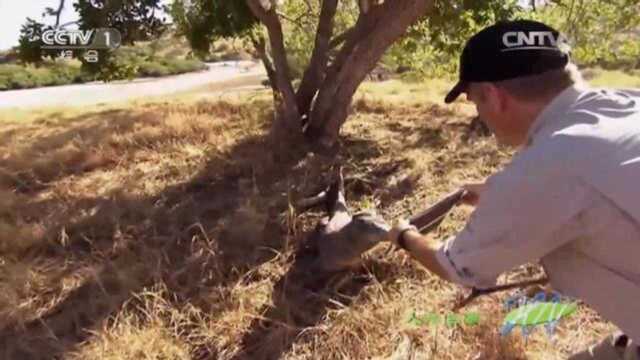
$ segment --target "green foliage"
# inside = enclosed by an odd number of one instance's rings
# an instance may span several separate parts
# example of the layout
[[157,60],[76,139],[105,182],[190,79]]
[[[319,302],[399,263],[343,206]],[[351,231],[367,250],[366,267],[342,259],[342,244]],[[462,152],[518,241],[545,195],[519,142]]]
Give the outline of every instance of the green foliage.
[[167,58],[159,61],[145,61],[140,64],[138,68],[138,75],[140,76],[155,77],[171,75],[184,73],[199,70],[206,68],[204,64],[197,60],[181,59],[171,59]]
[[87,74],[83,74],[78,66],[71,65],[64,62],[57,62],[49,61],[43,63],[39,68],[32,65],[23,66],[15,64],[6,64],[0,65],[0,90],[21,89],[37,87],[67,84],[80,81]]
[[27,18],[26,23],[22,25],[20,32],[19,45],[18,49],[19,53],[19,58],[22,62],[29,63],[40,63],[42,60],[42,56],[39,41],[32,41],[39,38],[43,31],[44,24],[37,22],[30,18]]
[[207,66],[199,60],[191,59],[166,58],[164,63],[169,69],[171,74],[178,74],[200,70],[203,70],[207,68]]
[[178,33],[185,36],[194,51],[198,56],[203,57],[209,53],[211,45],[215,39],[241,36],[252,29],[258,22],[244,1],[232,0],[193,0],[189,1],[175,0],[170,7],[170,13],[178,29]]
[[77,0],[73,5],[79,16],[79,28],[87,30],[92,29],[109,27],[118,29],[122,36],[122,40],[123,44],[132,44],[136,41],[150,40],[157,37],[163,33],[165,29],[165,19],[157,17],[156,11],[161,9],[160,0]]
[[[213,41],[223,38],[239,38],[245,41],[244,47],[250,47],[249,40],[267,36],[259,26],[255,26],[259,23],[246,5],[245,1],[229,0],[195,0],[188,2],[177,0],[171,4],[171,14],[180,34],[186,37],[194,52],[200,57],[209,60],[223,60],[233,58],[227,55],[230,51],[222,51],[223,54],[210,54]],[[313,48],[320,9],[320,1],[285,0],[279,8],[279,12],[286,15],[281,18],[284,32],[284,40],[288,58],[293,78],[301,77],[309,61]],[[358,11],[355,1],[341,1],[335,19],[335,34],[339,34],[355,23]],[[220,53],[220,48],[215,50]]]
[[146,61],[139,65],[138,71],[142,76],[153,77],[165,76],[170,74],[169,68],[163,64],[155,62]]
[[640,24],[640,6],[638,0],[560,0],[540,7],[535,11],[520,7],[517,1],[472,1],[438,2],[435,15],[411,27],[405,37],[390,48],[383,59],[384,63],[392,68],[403,68],[413,70],[406,75],[413,78],[440,77],[449,77],[457,75],[458,58],[467,39],[483,28],[500,20],[523,18],[541,21],[557,28],[568,37],[573,46],[572,57],[581,67],[599,66],[607,68],[632,68],[640,66],[640,42],[638,31]]
[[235,37],[233,38],[228,38],[215,41],[209,53],[200,59],[206,62],[229,61],[250,60],[254,59],[254,50],[253,46],[250,42],[248,37],[239,38]]
[[21,26],[18,49],[18,57],[21,62],[31,64],[39,64],[43,61],[45,57],[53,58],[56,50],[51,50],[41,49],[41,43],[40,39],[43,32],[51,27],[36,21],[30,18],[27,18],[25,23]]
[[582,66],[600,66],[608,68],[626,68],[637,67],[640,54],[640,39],[637,31],[640,26],[640,3],[636,0],[564,0],[557,3],[543,7],[537,12],[528,12],[526,16],[549,24],[557,28],[567,36],[572,46],[572,56],[577,63]]
[[122,47],[114,52],[106,53],[101,53],[101,63],[97,64],[61,61],[44,60],[39,66],[11,64],[0,65],[0,90],[18,89],[77,83],[98,80],[109,81],[125,79],[131,79],[137,77],[154,77],[178,74],[206,69],[206,65],[199,60],[191,59],[184,59],[177,56],[157,56],[150,42],[147,46]]
[[517,0],[485,1],[457,0],[459,1],[438,2],[436,6],[435,13],[426,20],[429,26],[430,32],[430,38],[433,46],[442,51],[449,53],[459,53],[467,40],[481,29],[498,21],[514,19],[518,13],[519,8]]
[[[131,79],[136,77],[147,76],[155,77],[178,74],[200,70],[207,67],[201,61],[184,59],[187,49],[176,44],[176,40],[170,37],[163,37],[150,42],[142,42],[134,46],[123,46],[115,50],[100,50],[98,63],[89,63],[83,60],[83,68],[87,73],[94,74],[94,80],[109,81]],[[171,50],[163,55],[162,50]]]
[[284,43],[287,50],[287,57],[291,72],[292,78],[301,78],[307,65],[308,65],[314,46],[319,11],[320,11],[318,2],[309,2],[310,10],[304,1],[289,0],[284,3],[281,9],[283,13],[287,14],[287,19],[283,19]]
[[[456,74],[458,55],[467,39],[482,28],[498,20],[514,18],[518,12],[517,0],[499,1],[481,1],[460,0],[456,1],[437,1],[434,15],[410,27],[406,36],[391,47],[382,60],[383,65],[392,69],[404,68],[414,70],[406,76],[418,77],[451,75]],[[320,1],[286,0],[279,10],[286,15],[282,19],[288,58],[294,77],[300,77],[307,65],[313,50],[320,8]],[[334,36],[342,33],[355,24],[359,14],[359,10],[356,1],[341,1],[335,19]]]
[[[159,37],[165,29],[164,20],[156,16],[156,10],[161,9],[160,0],[77,0],[73,5],[79,16],[78,26],[82,29],[89,30],[108,27],[118,29],[122,35],[123,44],[131,44],[137,41],[150,39]],[[95,75],[93,78],[107,81],[117,79],[131,78],[137,76],[137,63],[128,59],[126,52],[113,53],[109,50],[99,50],[100,61],[96,63],[86,63],[82,58],[83,52],[73,54],[84,62],[82,68],[84,72]],[[28,18],[21,30],[19,53],[20,59],[25,63],[40,64],[43,60],[43,55],[53,58],[56,51],[48,50],[42,50],[40,38],[43,31],[52,27]],[[29,81],[35,74],[30,77],[21,73],[18,77],[20,86],[40,86],[41,81]],[[47,7],[43,13],[50,16],[56,16],[58,11]],[[57,78],[54,82],[65,82]],[[154,48],[146,50],[153,52]],[[61,2],[61,8],[65,3]],[[49,80],[43,83],[49,84]]]
[[516,0],[500,1],[466,1],[437,2],[434,14],[430,17],[410,27],[406,36],[391,47],[383,59],[383,63],[392,68],[404,68],[413,71],[406,76],[422,78],[433,77],[448,77],[457,75],[457,68],[458,58],[466,41],[474,34],[483,28],[498,21],[514,19],[518,14],[520,9]]
[[177,57],[157,56],[155,50],[150,46],[142,46],[138,47],[122,47],[115,51],[101,52],[99,63],[83,63],[83,69],[89,73],[95,74],[95,80],[108,81],[131,79],[142,76],[157,77],[184,73],[194,71],[201,70],[207,67],[201,61],[193,59],[182,59]]
[[116,52],[101,52],[100,61],[97,63],[83,63],[83,69],[87,70],[91,73],[95,74],[95,79],[107,82],[118,80],[130,80],[136,77],[139,69],[139,63],[131,60],[126,53]]
[[[316,1],[290,0],[286,0],[282,5],[280,9],[286,16],[283,20],[284,38],[285,46],[287,50],[288,59],[293,78],[300,78],[303,74],[309,62],[314,46],[320,10],[320,2]],[[341,34],[356,23],[359,12],[359,10],[355,1],[340,1],[338,7],[334,20],[334,36]]]

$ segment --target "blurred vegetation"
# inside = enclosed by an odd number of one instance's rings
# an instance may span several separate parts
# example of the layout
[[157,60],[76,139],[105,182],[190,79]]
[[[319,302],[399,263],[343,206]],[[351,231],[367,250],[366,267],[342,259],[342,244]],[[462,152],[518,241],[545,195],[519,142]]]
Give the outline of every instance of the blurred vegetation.
[[216,39],[223,38],[230,38],[244,35],[255,27],[257,20],[253,15],[244,1],[225,1],[195,0],[193,1],[173,1],[168,9],[176,26],[178,34],[184,36],[197,56],[206,57],[210,52],[211,46]]
[[160,0],[75,0],[72,5],[79,18],[78,24],[80,29],[87,30],[99,28],[115,28],[119,30],[122,36],[122,43],[128,45],[132,45],[139,41],[149,41],[162,35],[166,30],[166,18],[160,16],[160,11],[163,7]]
[[[168,27],[166,18],[161,15],[162,6],[159,0],[121,0],[117,1],[99,0],[77,0],[72,5],[79,17],[79,21],[61,25],[59,15],[65,7],[65,0],[60,0],[57,10],[47,7],[40,22],[27,17],[20,31],[19,46],[15,49],[19,62],[24,65],[0,65],[0,90],[26,88],[97,80],[108,81],[133,78],[141,76],[163,76],[204,69],[206,67],[201,61],[184,58],[189,54],[184,45],[180,49],[171,45],[180,42],[164,35]],[[42,31],[53,29],[61,29],[75,22],[80,29],[117,28],[122,35],[122,43],[128,45],[115,50],[97,50],[99,54],[98,62],[88,62],[84,57],[85,51],[73,51],[74,62],[69,63],[57,60],[60,50],[42,49]],[[159,50],[167,48],[174,48],[174,53],[159,55]],[[45,20],[55,18],[55,26]]]
[[[529,19],[541,21],[558,29],[566,35],[573,47],[572,54],[574,61],[581,67],[597,67],[628,70],[640,67],[640,2],[636,0],[562,0],[550,1],[544,6],[538,5],[536,9],[522,7],[520,0],[506,0],[501,2],[457,0],[436,2],[435,15],[412,26],[407,36],[393,45],[383,57],[380,66],[395,72],[401,72],[406,79],[422,80],[435,77],[457,77],[458,58],[467,39],[483,28],[500,20]],[[288,16],[282,21],[285,28],[285,42],[294,75],[301,75],[310,57],[313,46],[319,8],[317,3],[298,0],[289,0],[284,3],[283,12]],[[336,21],[335,33],[339,34],[355,22],[358,12],[355,2],[342,2]]]
[[184,44],[174,40],[171,36],[167,35],[156,40],[148,42],[140,42],[133,46],[123,46],[114,51],[100,51],[100,61],[96,63],[82,62],[82,70],[91,74],[95,74],[94,79],[105,81],[128,79],[139,77],[157,77],[178,74],[205,69],[207,65],[196,59],[190,58]]
[[[296,0],[288,0],[283,3],[282,10],[288,16],[282,20],[284,32],[284,40],[289,62],[291,69],[291,75],[297,79],[301,78],[312,54],[315,40],[318,19],[320,11],[320,4],[316,1],[309,2]],[[340,1],[338,7],[334,21],[334,35],[336,36],[343,33],[355,24],[359,13],[358,7],[356,1]]]
[[[516,1],[507,1],[480,9],[471,6],[459,11],[449,3],[438,8],[438,16],[414,25],[406,38],[392,46],[382,61],[390,68],[409,70],[405,77],[420,79],[443,76],[448,77],[457,76],[458,57],[467,39],[482,28],[500,20],[525,19],[537,20],[553,26],[566,35],[572,45],[572,59],[582,68],[599,67],[609,69],[619,69],[627,71],[640,68],[640,6],[638,0],[615,0],[611,1],[591,0],[575,0],[573,1],[559,1],[538,7],[534,10],[520,7]],[[458,17],[451,16],[451,12],[458,12]],[[482,2],[469,2],[478,6]]]
[[19,89],[68,84],[102,80],[109,81],[142,77],[155,77],[179,74],[206,69],[206,65],[202,61],[189,57],[185,44],[169,36],[165,36],[151,42],[140,42],[133,46],[124,46],[108,54],[107,58],[98,64],[84,63],[76,59],[69,61],[63,61],[56,59],[46,59],[37,64],[20,64],[16,63],[0,64],[0,90]]
[[[582,68],[599,68],[629,72],[634,69],[640,69],[640,0],[553,0],[533,9],[523,7],[519,0],[491,1],[454,0],[436,2],[436,9],[433,16],[412,26],[405,37],[393,45],[381,60],[380,67],[391,73],[402,73],[403,79],[419,81],[436,77],[452,78],[457,75],[458,57],[466,40],[482,28],[498,21],[520,18],[539,20],[557,28],[567,36],[573,47],[572,54],[574,61]],[[168,31],[157,40],[137,43],[112,53],[101,52],[102,60],[97,64],[84,63],[81,68],[49,60],[38,59],[28,41],[21,41],[19,52],[24,63],[34,63],[40,67],[0,65],[0,89],[10,89],[88,81],[126,79],[141,76],[163,76],[201,69],[205,66],[200,61],[250,60],[254,58],[251,38],[265,35],[243,2],[193,2],[194,6],[186,7],[182,1],[175,1],[168,9],[174,20],[175,32]],[[288,58],[294,78],[300,79],[309,61],[313,48],[320,5],[319,1],[287,0],[280,6]],[[341,1],[336,17],[334,35],[341,34],[355,23],[359,11],[355,1]],[[235,14],[233,19],[205,18],[203,14],[212,13],[197,6],[230,7],[214,13]],[[42,32],[42,25],[30,19],[23,26],[23,34]],[[220,25],[214,27],[205,26],[209,21]]]
[[623,69],[627,70],[640,67],[640,0],[584,0],[576,1],[562,1],[560,5],[546,6],[535,12],[528,12],[529,17],[547,23],[560,29],[568,38],[573,46],[572,54],[576,62],[583,67],[591,67],[596,66],[611,69]]
[[31,88],[36,87],[68,84],[82,81],[82,74],[79,67],[60,62],[46,63],[39,67],[32,65],[28,65],[24,66],[15,64],[4,64],[0,65],[0,90]]
[[457,76],[458,58],[466,41],[477,32],[483,28],[501,20],[511,20],[517,18],[522,9],[515,0],[508,0],[500,2],[457,1],[437,3],[434,16],[418,23],[411,27],[406,37],[392,46],[382,61],[390,68],[405,72],[404,78],[421,80],[430,77],[446,77]]

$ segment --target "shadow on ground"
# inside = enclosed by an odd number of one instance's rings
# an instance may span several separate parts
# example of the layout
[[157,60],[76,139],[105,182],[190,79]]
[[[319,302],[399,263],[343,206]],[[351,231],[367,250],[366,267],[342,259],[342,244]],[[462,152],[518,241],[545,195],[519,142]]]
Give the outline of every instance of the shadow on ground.
[[[246,138],[232,149],[229,156],[241,158],[251,152],[255,163],[220,171],[217,163],[208,164],[203,171],[188,182],[171,187],[151,198],[139,198],[123,195],[106,198],[84,198],[64,207],[59,213],[51,214],[44,238],[55,238],[64,230],[65,247],[51,241],[31,250],[23,256],[83,264],[84,260],[96,263],[93,271],[82,284],[50,311],[24,324],[14,324],[5,328],[0,335],[0,357],[8,359],[49,359],[61,357],[90,336],[92,330],[97,330],[107,318],[123,306],[133,293],[159,282],[165,283],[178,302],[197,298],[200,288],[234,281],[243,272],[273,257],[273,253],[267,248],[282,249],[283,231],[277,215],[286,205],[282,203],[259,209],[259,219],[238,208],[255,194],[244,186],[246,180],[255,175],[250,172],[252,165],[263,164],[267,161],[262,138]],[[22,205],[22,209],[31,213],[39,212],[43,215],[56,208],[55,201],[49,200],[45,204],[38,202]],[[222,217],[231,218],[215,241],[209,237]],[[281,172],[290,164],[282,163],[265,170],[262,179]],[[264,191],[270,191],[270,184],[256,183]],[[29,194],[36,194],[37,190],[31,188]],[[67,273],[82,269],[67,269]],[[78,216],[88,212],[89,216]],[[242,233],[237,232],[242,225]]]
[[[39,200],[38,194],[49,189],[52,182],[100,168],[116,165],[107,150],[98,160],[87,159],[80,150],[57,166],[61,158],[52,154],[79,138],[87,148],[98,149],[115,133],[130,132],[136,122],[145,121],[159,125],[158,114],[152,111],[132,116],[116,109],[66,120],[80,125],[40,137],[16,158],[5,158],[0,161],[0,168],[11,169],[0,184],[18,191],[27,200],[15,207],[17,212],[44,219],[43,243],[16,254],[25,259],[46,258],[64,265],[52,287],[51,295],[63,292],[62,277],[74,272],[84,271],[83,283],[43,314],[35,314],[26,322],[13,322],[0,327],[0,359],[49,359],[62,358],[98,330],[131,299],[131,294],[162,282],[177,302],[188,302],[207,310],[207,303],[199,297],[206,287],[231,284],[248,271],[271,259],[285,248],[290,231],[283,217],[288,207],[287,193],[291,192],[291,184],[299,184],[298,192],[308,192],[328,184],[327,169],[336,162],[345,161],[366,164],[384,152],[374,141],[351,136],[344,139],[343,148],[337,159],[309,158],[293,149],[290,158],[273,162],[265,136],[258,134],[240,138],[225,154],[226,161],[222,162],[217,154],[208,156],[208,162],[199,173],[184,182],[167,187],[157,195],[146,197],[128,195],[125,189],[108,197],[82,197],[66,203],[64,199]],[[300,246],[294,256],[291,268],[277,283],[272,294],[273,306],[265,309],[264,319],[254,321],[242,339],[242,349],[234,359],[276,359],[287,351],[305,328],[318,324],[337,299],[346,306],[375,275],[363,270],[320,278],[311,277],[305,270],[308,259],[313,256],[313,247]],[[384,163],[370,166],[365,172],[370,176],[346,178],[347,197],[369,195],[403,164]],[[417,146],[441,145],[438,132],[426,131]],[[216,350],[207,347],[195,350],[194,357],[216,359]],[[296,246],[306,237],[302,233],[293,239]],[[15,134],[12,130],[0,134],[4,138]],[[382,264],[369,264],[373,269]]]
[[[385,264],[369,263],[358,269],[325,274],[311,273],[309,269],[317,254],[313,243],[300,247],[289,270],[276,284],[272,293],[271,305],[264,307],[262,318],[253,321],[241,340],[241,350],[232,356],[232,360],[266,360],[279,359],[290,350],[293,344],[301,339],[304,334],[321,322],[330,310],[349,306],[358,296],[364,287],[374,281],[384,281],[384,275],[393,272],[383,269]],[[205,352],[197,355],[196,359],[216,359],[213,354]]]

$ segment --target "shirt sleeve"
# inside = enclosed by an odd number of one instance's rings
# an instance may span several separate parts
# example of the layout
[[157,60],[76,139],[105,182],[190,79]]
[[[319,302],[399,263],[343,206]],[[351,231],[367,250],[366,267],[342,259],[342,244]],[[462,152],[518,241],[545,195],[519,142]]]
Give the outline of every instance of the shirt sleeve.
[[537,167],[524,159],[519,160],[487,180],[485,190],[475,210],[463,230],[456,236],[449,239],[436,254],[438,261],[445,269],[453,281],[466,286],[483,287],[493,286],[499,274],[521,264],[537,260],[573,239],[554,238],[554,233],[566,224],[577,219],[586,208],[587,190],[576,177],[565,175],[559,167]]

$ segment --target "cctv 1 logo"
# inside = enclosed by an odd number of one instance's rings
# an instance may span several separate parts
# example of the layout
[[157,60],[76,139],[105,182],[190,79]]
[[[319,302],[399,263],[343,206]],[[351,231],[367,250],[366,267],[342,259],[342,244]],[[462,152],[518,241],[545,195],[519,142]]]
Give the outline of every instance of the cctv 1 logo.
[[73,30],[53,29],[45,30],[40,37],[42,44],[41,49],[115,49],[119,47],[121,43],[121,34],[117,29],[111,28],[101,28],[89,30]]

